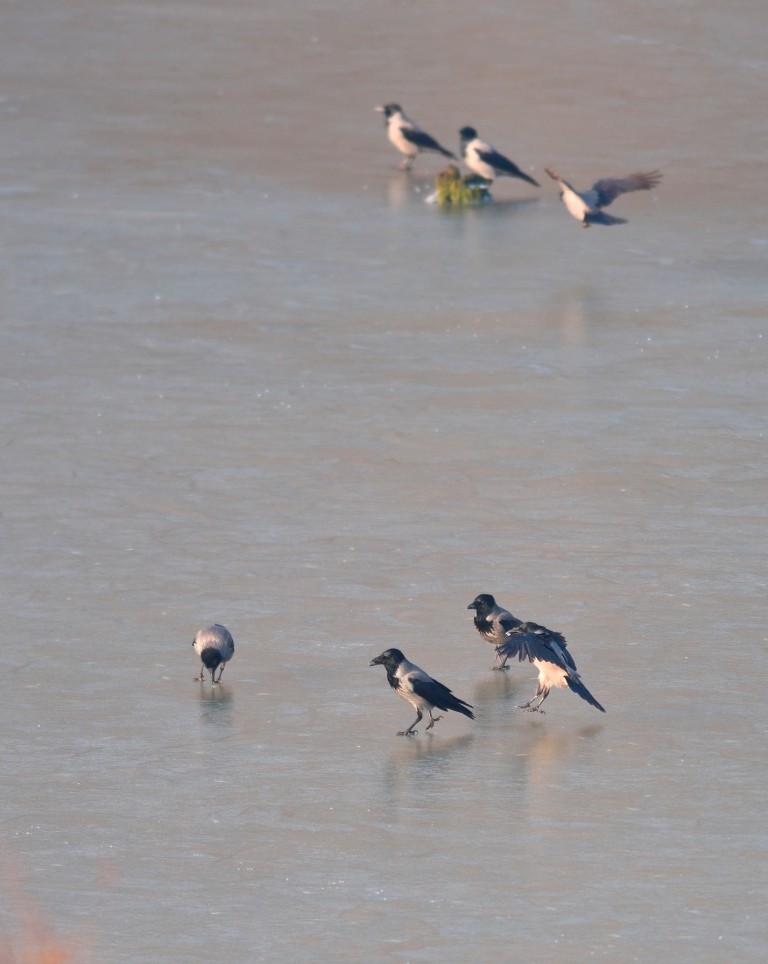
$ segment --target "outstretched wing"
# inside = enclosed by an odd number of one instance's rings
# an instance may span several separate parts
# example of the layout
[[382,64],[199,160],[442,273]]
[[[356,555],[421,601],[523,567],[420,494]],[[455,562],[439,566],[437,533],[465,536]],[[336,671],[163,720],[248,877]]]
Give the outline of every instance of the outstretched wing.
[[403,126],[400,129],[403,136],[406,140],[422,150],[430,150],[435,151],[449,157],[456,159],[455,155],[451,152],[445,149],[432,137],[422,130]]
[[596,181],[591,190],[595,193],[596,199],[593,203],[597,208],[607,206],[621,194],[639,190],[649,190],[655,188],[660,181],[662,176],[658,170],[644,173],[635,173],[621,179],[603,179]]
[[499,172],[522,179],[537,187],[540,185],[535,180],[520,169],[508,158],[489,146],[486,145],[483,149],[477,148],[476,152],[479,159],[486,163]]
[[575,662],[567,648],[567,644],[563,635],[534,623],[526,622],[507,633],[508,641],[499,647],[499,653],[503,656],[510,657],[517,656],[519,661],[539,661],[552,663],[566,670],[576,670]]
[[415,694],[439,709],[459,712],[473,719],[472,706],[464,701],[458,698],[443,684],[426,675],[427,674],[409,674],[408,680]]

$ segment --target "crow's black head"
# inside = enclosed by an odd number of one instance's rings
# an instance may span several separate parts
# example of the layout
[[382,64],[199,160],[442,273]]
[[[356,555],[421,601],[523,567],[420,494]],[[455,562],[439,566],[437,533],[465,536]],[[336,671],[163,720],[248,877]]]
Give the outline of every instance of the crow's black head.
[[203,664],[210,670],[215,670],[223,661],[221,653],[219,650],[213,647],[207,647],[202,650],[200,657]]
[[399,649],[391,648],[386,650],[378,656],[370,661],[369,666],[380,665],[384,665],[388,671],[395,669],[405,658]]
[[496,605],[494,597],[489,594],[479,594],[476,598],[467,608],[476,610],[479,617],[484,617],[493,610]]
[[459,135],[463,144],[477,138],[477,132],[473,127],[466,126],[459,130]]
[[402,109],[399,104],[393,103],[389,103],[382,106],[376,107],[375,110],[384,113],[386,119],[397,113],[402,113]]

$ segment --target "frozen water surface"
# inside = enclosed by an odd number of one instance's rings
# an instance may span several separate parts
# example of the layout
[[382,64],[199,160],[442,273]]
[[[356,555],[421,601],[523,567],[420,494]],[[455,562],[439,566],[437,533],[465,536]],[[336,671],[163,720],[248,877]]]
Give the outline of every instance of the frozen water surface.
[[[0,39],[2,373],[4,654],[1,958],[58,941],[80,962],[333,960],[760,961],[766,950],[766,716],[764,694],[766,551],[766,281],[764,4],[595,2],[447,5],[316,4],[43,2],[8,6]],[[423,203],[443,159],[424,154],[404,176],[373,106],[393,99],[443,143],[456,147],[458,128],[469,123],[543,184],[497,183],[493,207],[447,214]],[[466,605],[484,590],[524,617],[563,631],[605,717],[566,691],[553,692],[540,718],[516,710],[536,689],[531,667],[491,674],[491,649],[475,635]],[[476,706],[477,722],[453,715],[407,742],[394,734],[413,718],[368,660],[393,644]],[[542,172],[547,163],[584,188],[598,178],[662,168],[660,189],[621,197],[612,208],[628,225],[581,231]],[[231,629],[238,647],[220,688],[195,683],[194,630],[217,620]]]

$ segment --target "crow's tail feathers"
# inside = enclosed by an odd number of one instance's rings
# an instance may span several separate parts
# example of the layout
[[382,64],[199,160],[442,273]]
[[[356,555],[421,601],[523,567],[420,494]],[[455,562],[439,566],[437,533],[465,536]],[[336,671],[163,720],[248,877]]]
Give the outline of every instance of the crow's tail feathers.
[[452,710],[461,713],[469,718],[474,720],[475,718],[472,705],[452,695],[450,704],[445,707],[439,707],[442,708]]
[[587,702],[595,707],[602,712],[606,712],[604,708],[592,695],[583,683],[579,680],[574,679],[570,676],[566,676],[566,683],[571,690]]
[[518,176],[532,185],[536,187],[540,187],[540,184],[532,177],[521,171]]

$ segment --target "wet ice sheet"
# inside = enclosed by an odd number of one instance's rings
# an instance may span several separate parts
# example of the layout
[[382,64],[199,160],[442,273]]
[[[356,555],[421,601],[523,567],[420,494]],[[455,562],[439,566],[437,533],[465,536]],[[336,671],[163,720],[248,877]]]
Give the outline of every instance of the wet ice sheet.
[[[15,9],[3,38],[4,115],[11,142],[0,171],[5,259],[3,347],[3,567],[8,685],[4,706],[3,932],[18,945],[25,899],[92,960],[308,959],[519,957],[722,960],[763,957],[765,720],[754,665],[761,652],[765,581],[764,336],[765,219],[752,190],[762,177],[764,72],[756,6],[726,17],[713,7],[538,6],[513,14],[482,6],[449,15],[434,3],[392,15],[373,7],[255,11],[247,5],[73,5]],[[372,105],[393,97],[445,142],[467,121],[536,175],[550,162],[577,182],[659,166],[666,174],[660,191],[620,199],[626,227],[582,232],[550,191],[499,183],[493,208],[447,216],[422,203],[440,162],[421,157],[411,178],[400,175]],[[491,675],[489,647],[477,641],[465,605],[484,589],[519,613],[565,632],[587,684],[608,710],[605,719],[568,693],[553,693],[543,719],[517,713],[536,685],[529,669]],[[478,720],[443,719],[433,737],[396,738],[411,712],[367,661],[393,643],[476,706]],[[216,619],[228,624],[239,646],[221,689],[194,685],[193,630]],[[417,58],[428,27],[438,56]]]

